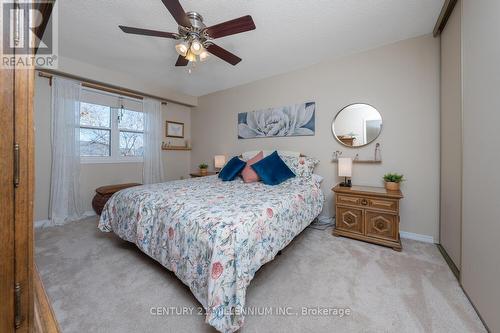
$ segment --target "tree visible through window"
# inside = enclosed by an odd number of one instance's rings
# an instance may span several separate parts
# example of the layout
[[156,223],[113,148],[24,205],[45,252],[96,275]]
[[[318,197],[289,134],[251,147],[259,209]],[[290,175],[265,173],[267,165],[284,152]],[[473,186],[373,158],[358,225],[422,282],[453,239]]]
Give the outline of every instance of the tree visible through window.
[[117,110],[120,114],[119,118],[120,142],[120,156],[143,156],[144,148],[143,144],[144,118],[144,113],[128,110]]
[[80,156],[111,156],[111,108],[106,106],[86,103],[80,103]]
[[117,159],[131,157],[142,157],[144,150],[143,140],[144,138],[144,113],[125,109],[118,109],[96,104],[80,102],[80,155],[83,157]]

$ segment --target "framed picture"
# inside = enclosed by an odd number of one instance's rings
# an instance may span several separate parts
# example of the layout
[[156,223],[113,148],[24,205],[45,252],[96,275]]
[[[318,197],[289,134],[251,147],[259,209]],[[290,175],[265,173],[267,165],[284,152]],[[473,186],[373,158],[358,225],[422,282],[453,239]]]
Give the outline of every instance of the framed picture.
[[316,102],[307,102],[289,106],[271,108],[241,113],[238,114],[238,139],[247,139],[273,137],[310,136],[315,135],[315,118]]
[[184,138],[184,123],[179,122],[167,121],[166,122],[166,137],[180,138]]

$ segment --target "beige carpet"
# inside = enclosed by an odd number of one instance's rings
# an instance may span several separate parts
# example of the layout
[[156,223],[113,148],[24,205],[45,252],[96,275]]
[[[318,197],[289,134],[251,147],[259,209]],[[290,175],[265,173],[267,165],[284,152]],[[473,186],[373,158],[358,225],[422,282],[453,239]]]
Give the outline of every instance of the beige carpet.
[[[404,251],[399,253],[389,249],[344,238],[335,238],[327,231],[306,229],[277,258],[260,269],[248,290],[247,304],[257,315],[247,316],[243,332],[485,332],[484,328],[435,245],[403,240]],[[36,262],[63,332],[215,332],[204,321],[203,317],[196,314],[152,316],[151,307],[190,309],[199,305],[188,289],[172,274],[130,244],[120,240],[112,234],[103,234],[97,230],[95,217],[63,226],[36,230]],[[349,308],[352,315],[340,317],[331,310],[329,315],[301,315],[302,307]],[[275,314],[280,309],[290,315]],[[258,315],[267,310],[269,315]]]

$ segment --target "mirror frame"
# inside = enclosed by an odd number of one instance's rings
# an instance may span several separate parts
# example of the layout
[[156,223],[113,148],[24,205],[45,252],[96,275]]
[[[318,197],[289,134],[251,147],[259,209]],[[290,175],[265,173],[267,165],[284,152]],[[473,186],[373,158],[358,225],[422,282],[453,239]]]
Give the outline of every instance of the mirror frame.
[[[333,120],[331,126],[332,133],[335,140],[344,146],[350,148],[360,148],[369,145],[377,140],[377,139],[381,134],[384,126],[383,125],[383,118],[381,112],[376,108],[372,105],[367,103],[357,102],[358,103],[353,103],[349,104],[344,107],[339,111],[338,111]],[[378,134],[373,140],[368,143],[362,145],[356,146],[351,146],[347,145],[340,140],[337,136],[335,132],[335,121],[341,112],[345,110],[347,108],[354,105],[358,105],[359,104],[367,105],[373,108],[379,113],[382,120],[382,124],[380,130]]]

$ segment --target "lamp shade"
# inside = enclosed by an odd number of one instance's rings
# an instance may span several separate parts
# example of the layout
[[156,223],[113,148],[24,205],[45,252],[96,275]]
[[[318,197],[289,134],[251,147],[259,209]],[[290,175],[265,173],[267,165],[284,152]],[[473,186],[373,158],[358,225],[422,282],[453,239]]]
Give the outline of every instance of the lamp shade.
[[215,168],[223,168],[226,162],[226,157],[223,155],[218,155],[214,156],[214,164]]
[[350,158],[338,158],[338,176],[343,177],[351,177],[352,175],[352,159]]

